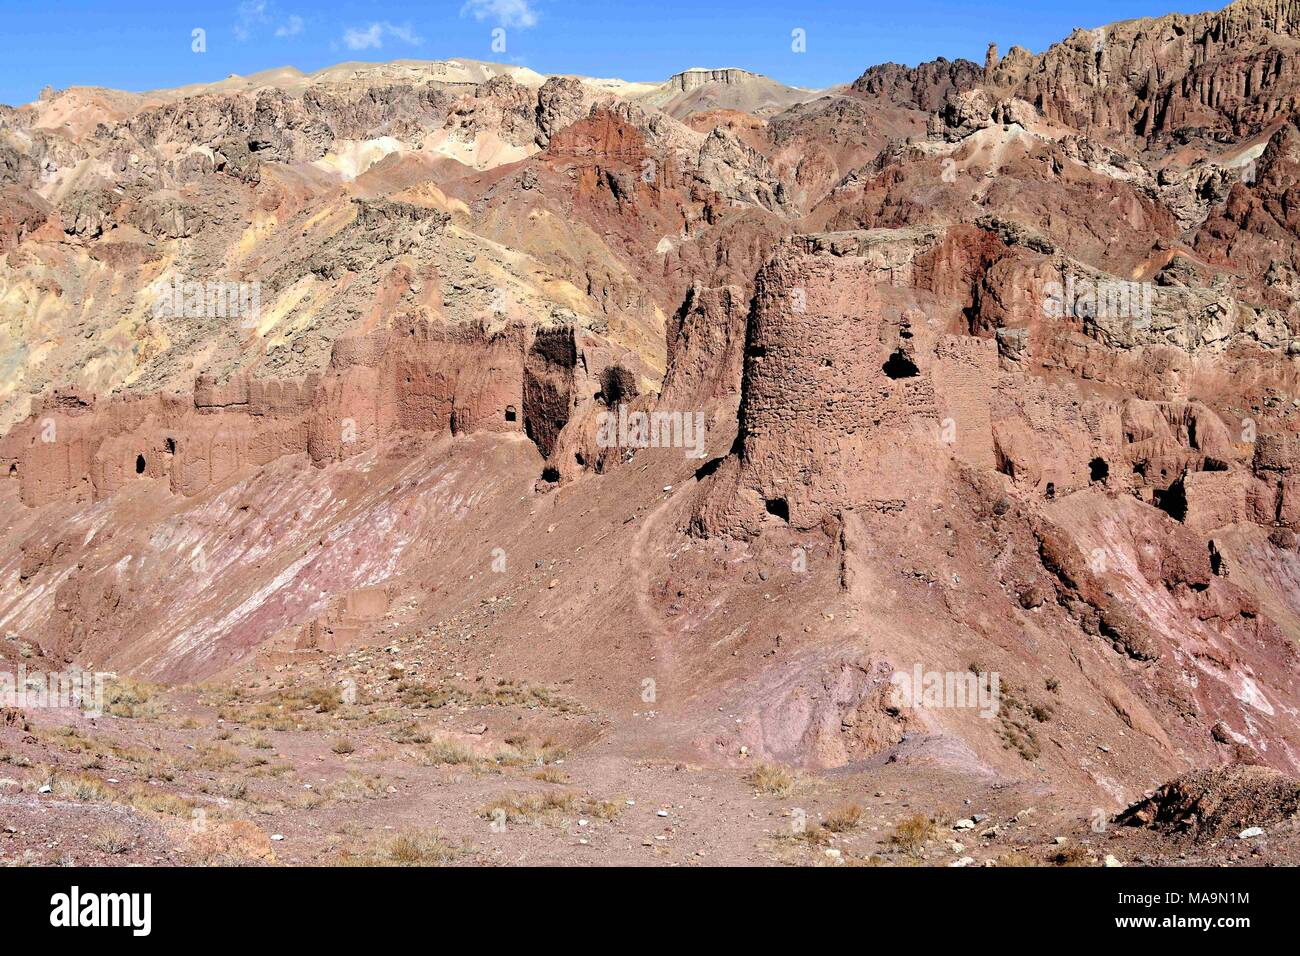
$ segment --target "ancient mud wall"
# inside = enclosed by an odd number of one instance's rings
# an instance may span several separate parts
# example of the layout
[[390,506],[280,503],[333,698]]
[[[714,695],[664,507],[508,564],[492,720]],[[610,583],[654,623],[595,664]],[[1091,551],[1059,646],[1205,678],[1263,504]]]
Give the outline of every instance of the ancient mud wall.
[[18,481],[22,502],[33,507],[59,500],[99,500],[138,478],[166,479],[174,494],[195,495],[248,466],[261,466],[281,456],[306,453],[315,465],[348,458],[402,432],[523,431],[524,367],[530,333],[519,325],[492,334],[477,326],[443,327],[420,321],[400,321],[390,330],[336,340],[327,372],[296,382],[262,381],[241,376],[222,383],[200,376],[189,399],[162,395],[111,399],[98,403],[68,394],[54,395],[0,441],[0,476]]

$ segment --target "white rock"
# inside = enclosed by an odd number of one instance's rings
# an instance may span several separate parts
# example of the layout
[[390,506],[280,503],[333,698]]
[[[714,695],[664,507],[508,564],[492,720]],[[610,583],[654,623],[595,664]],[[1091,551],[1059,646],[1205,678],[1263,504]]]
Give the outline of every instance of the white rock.
[[274,834],[269,838],[273,841],[282,841],[286,838],[281,834]]
[[975,862],[974,858],[967,856],[957,860],[953,861],[948,864],[949,867],[965,867],[973,865]]
[[1265,831],[1263,828],[1256,826],[1244,829],[1238,834],[1238,838],[1244,840],[1264,835]]
[[967,819],[960,819],[953,825],[953,829],[958,830],[964,830],[973,829],[975,825],[974,821]]

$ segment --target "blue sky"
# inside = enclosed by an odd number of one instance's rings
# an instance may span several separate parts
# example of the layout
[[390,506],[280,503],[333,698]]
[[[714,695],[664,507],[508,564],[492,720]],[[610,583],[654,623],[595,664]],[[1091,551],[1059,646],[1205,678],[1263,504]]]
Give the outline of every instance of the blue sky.
[[[0,3],[0,102],[16,104],[32,101],[43,86],[97,85],[138,91],[201,82],[290,64],[308,72],[345,60],[435,59],[459,57],[517,63],[545,73],[564,72],[657,81],[690,66],[734,66],[750,69],[798,86],[820,87],[855,79],[868,65],[888,61],[912,64],[937,57],[981,59],[990,40],[1004,51],[1016,42],[1038,52],[1079,26],[1087,28],[1122,19],[1219,8],[1228,1],[1194,0],[928,0],[607,0],[253,0],[192,4],[151,0],[5,0]],[[793,51],[792,30],[805,30],[806,51]],[[493,51],[493,29],[504,29],[505,52]],[[205,30],[205,52],[194,52],[193,30]]]

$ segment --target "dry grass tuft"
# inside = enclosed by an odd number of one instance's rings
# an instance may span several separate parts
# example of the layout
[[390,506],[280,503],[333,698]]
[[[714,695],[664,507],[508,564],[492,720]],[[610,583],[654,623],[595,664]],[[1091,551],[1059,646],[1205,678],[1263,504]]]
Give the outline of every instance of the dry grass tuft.
[[156,688],[144,682],[124,677],[115,677],[106,683],[104,694],[104,712],[112,716],[126,718],[155,717],[162,710],[162,703],[155,698]]
[[442,866],[454,862],[463,852],[462,848],[435,830],[416,830],[397,834],[376,845],[362,847],[359,852],[346,848],[339,853],[336,862],[344,866],[398,866],[407,867]]
[[758,793],[779,796],[786,796],[794,790],[797,783],[797,777],[784,767],[768,764],[763,764],[756,767],[746,775],[745,779]]
[[123,853],[130,849],[133,844],[133,836],[127,828],[117,824],[109,824],[91,834],[88,841],[91,848],[105,854],[116,855]]
[[506,793],[480,809],[482,817],[495,821],[539,823],[557,825],[574,816],[591,817],[608,822],[617,818],[622,811],[624,805],[616,800],[600,800],[582,797],[574,792],[532,791]]
[[826,829],[834,833],[848,832],[855,829],[862,823],[863,811],[859,804],[847,804],[832,810],[827,816],[823,824]]
[[52,785],[55,794],[66,799],[87,802],[93,801],[98,802],[112,800],[112,792],[100,780],[86,776],[79,776],[72,778],[56,778]]
[[430,765],[476,765],[480,759],[472,751],[462,744],[447,737],[434,741],[421,752],[424,759]]
[[938,836],[938,827],[934,820],[922,815],[915,815],[899,822],[890,838],[890,842],[912,856],[920,856],[928,843]]

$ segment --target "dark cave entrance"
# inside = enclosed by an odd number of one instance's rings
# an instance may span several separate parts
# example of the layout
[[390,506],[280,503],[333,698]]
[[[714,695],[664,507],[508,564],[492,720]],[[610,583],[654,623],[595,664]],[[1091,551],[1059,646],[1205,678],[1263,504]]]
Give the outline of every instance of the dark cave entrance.
[[904,353],[900,350],[896,350],[891,354],[882,367],[886,375],[893,380],[918,376],[919,370],[915,363]]
[[1153,495],[1153,502],[1155,506],[1179,522],[1184,522],[1187,512],[1187,501],[1183,479],[1179,478],[1163,491],[1157,489]]

